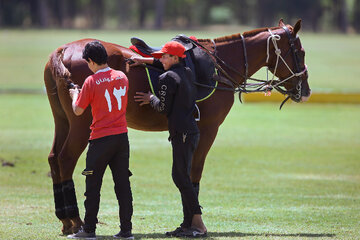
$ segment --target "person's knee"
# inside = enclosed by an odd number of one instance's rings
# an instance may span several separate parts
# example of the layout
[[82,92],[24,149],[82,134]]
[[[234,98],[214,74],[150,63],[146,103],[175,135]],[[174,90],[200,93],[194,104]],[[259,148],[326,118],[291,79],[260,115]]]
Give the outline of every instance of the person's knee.
[[127,182],[123,182],[120,184],[115,184],[114,189],[116,194],[126,194],[130,192],[131,192],[130,182],[129,184],[129,182],[125,183]]

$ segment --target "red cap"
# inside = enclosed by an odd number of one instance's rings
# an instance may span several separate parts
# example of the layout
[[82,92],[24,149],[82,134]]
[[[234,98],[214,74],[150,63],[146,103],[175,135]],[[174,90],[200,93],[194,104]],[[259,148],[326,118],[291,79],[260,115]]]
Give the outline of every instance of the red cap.
[[152,56],[159,59],[162,55],[166,53],[168,54],[177,56],[181,58],[185,58],[187,56],[183,53],[185,52],[185,47],[181,44],[178,42],[174,41],[170,41],[163,46],[161,50],[156,52],[152,53]]

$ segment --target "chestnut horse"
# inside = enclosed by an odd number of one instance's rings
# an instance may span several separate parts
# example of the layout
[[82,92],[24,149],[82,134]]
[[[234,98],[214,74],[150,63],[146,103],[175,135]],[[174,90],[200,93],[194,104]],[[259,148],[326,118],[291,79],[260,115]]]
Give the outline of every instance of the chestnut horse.
[[[87,108],[82,116],[75,116],[72,110],[68,87],[72,82],[81,86],[86,77],[92,73],[88,68],[86,62],[82,58],[82,51],[85,45],[95,39],[83,39],[63,45],[51,54],[44,71],[44,80],[55,123],[55,132],[52,149],[48,157],[53,183],[56,215],[63,223],[62,233],[66,234],[76,231],[82,224],[79,214],[72,177],[78,158],[87,146],[90,131],[89,127],[92,121],[91,109]],[[305,53],[297,34],[302,25],[300,19],[294,26],[286,25],[280,19],[279,26],[270,28],[263,28],[239,34],[217,38],[213,40],[205,39],[200,39],[199,42],[216,61],[216,66],[221,69],[220,75],[232,81],[235,87],[244,90],[248,86],[246,80],[261,68],[265,66],[279,79],[262,82],[270,89],[274,87],[297,102],[306,101],[310,94],[310,89],[307,81],[308,77],[306,66],[304,61]],[[129,80],[129,98],[126,117],[130,128],[146,131],[167,131],[167,120],[165,116],[155,112],[148,105],[140,107],[133,99],[135,92],[148,92],[150,88],[144,68],[139,66],[126,69],[126,60],[134,54],[130,49],[111,43],[100,41],[105,47],[109,56],[108,63],[110,67],[125,72]],[[224,88],[230,88],[223,83],[218,83],[218,89],[207,99],[197,103],[201,116],[198,126],[200,130],[200,140],[192,161],[191,174],[191,181],[198,187],[201,177],[206,156],[214,141],[219,128],[233,105],[234,99],[234,91],[225,91]]]

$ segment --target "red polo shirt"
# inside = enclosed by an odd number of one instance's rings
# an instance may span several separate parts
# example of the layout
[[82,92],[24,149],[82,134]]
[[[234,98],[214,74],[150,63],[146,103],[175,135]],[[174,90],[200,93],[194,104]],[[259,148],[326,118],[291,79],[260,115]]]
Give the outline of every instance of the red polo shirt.
[[90,140],[100,138],[106,136],[119,134],[127,132],[126,111],[128,96],[128,80],[126,76],[123,72],[114,70],[108,67],[100,70],[86,79],[82,87],[81,91],[75,105],[84,109],[91,105],[93,120],[90,127],[91,129]]

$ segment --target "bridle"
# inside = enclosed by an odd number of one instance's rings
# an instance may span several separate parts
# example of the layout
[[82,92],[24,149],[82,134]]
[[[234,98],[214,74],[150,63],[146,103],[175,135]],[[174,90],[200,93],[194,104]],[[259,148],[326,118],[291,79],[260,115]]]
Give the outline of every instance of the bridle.
[[[270,88],[274,88],[278,91],[284,95],[289,95],[283,102],[280,107],[281,108],[284,103],[290,98],[291,98],[298,102],[301,100],[301,93],[302,81],[303,81],[302,77],[307,71],[307,66],[305,65],[304,69],[300,71],[300,65],[299,60],[298,51],[295,47],[294,43],[298,37],[294,38],[291,34],[289,30],[286,26],[283,26],[283,30],[284,29],[289,39],[290,49],[294,63],[296,72],[293,71],[288,65],[284,59],[281,55],[281,51],[277,45],[277,41],[281,39],[280,35],[274,34],[269,28],[268,31],[270,35],[267,40],[267,56],[266,63],[268,63],[270,54],[269,53],[270,46],[269,42],[272,41],[275,51],[276,57],[276,61],[274,69],[272,72],[273,76],[268,85]],[[291,74],[290,76],[284,79],[280,80],[274,80],[275,75],[278,68],[279,58],[287,68]],[[295,94],[293,90],[294,89],[288,90],[281,88],[282,84],[295,77],[298,80],[295,89]],[[266,69],[269,71],[269,68]],[[288,52],[285,56],[289,53]]]
[[[277,43],[281,38],[279,34],[274,34],[269,28],[267,32],[271,33],[267,39],[267,56],[266,63],[268,63],[270,54],[270,39],[273,44],[276,57],[276,62],[273,72],[272,70],[273,75],[270,81],[267,73],[267,80],[264,80],[248,77],[248,66],[246,46],[244,36],[240,34],[243,45],[244,53],[244,57],[245,73],[243,74],[225,62],[219,57],[217,56],[216,45],[212,39],[212,42],[215,50],[211,51],[198,42],[190,39],[193,43],[205,50],[209,54],[217,60],[214,63],[216,68],[224,75],[226,79],[230,80],[232,89],[221,88],[221,90],[228,90],[241,93],[263,92],[268,93],[275,89],[284,95],[289,95],[281,104],[280,109],[286,101],[290,98],[294,99],[296,101],[300,101],[301,99],[302,76],[307,72],[307,66],[302,70],[300,70],[298,51],[295,47],[294,43],[298,38],[292,36],[289,30],[285,25],[283,27],[289,39],[290,48],[289,49],[285,56],[291,51],[295,67],[295,71],[292,70],[281,55],[281,49],[278,48]],[[292,74],[285,79],[280,80],[274,78],[279,64],[280,59]],[[294,93],[294,89],[287,90],[282,87],[284,83],[295,77],[298,81],[295,87],[296,93]],[[221,66],[225,67],[244,79],[244,83],[240,84]],[[248,80],[254,81],[251,84]],[[269,67],[267,67],[267,72],[269,71]]]

